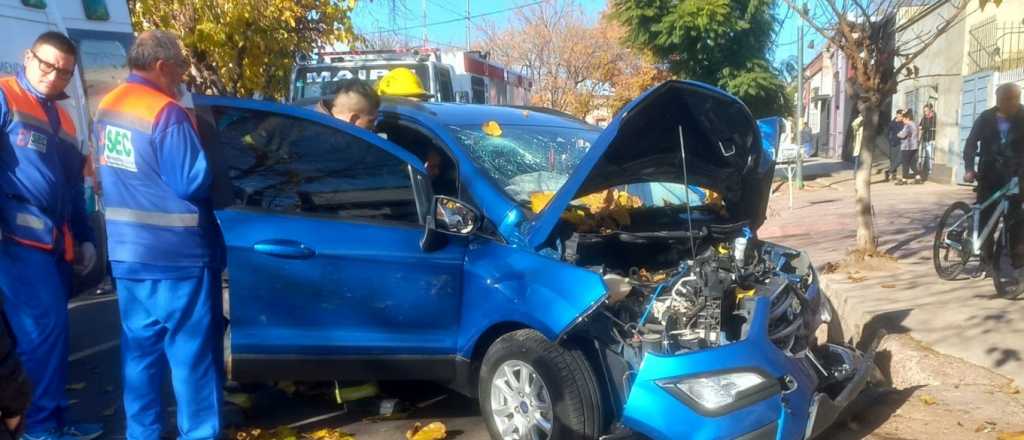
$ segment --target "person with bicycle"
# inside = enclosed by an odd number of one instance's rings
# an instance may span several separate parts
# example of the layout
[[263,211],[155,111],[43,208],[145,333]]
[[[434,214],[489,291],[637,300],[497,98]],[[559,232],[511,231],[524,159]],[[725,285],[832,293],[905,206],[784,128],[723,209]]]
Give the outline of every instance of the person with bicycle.
[[[964,146],[964,164],[965,168],[964,181],[970,183],[977,181],[977,202],[982,203],[1007,184],[1013,176],[1020,176],[1021,161],[1024,157],[1024,111],[1022,111],[1020,87],[1012,83],[1008,83],[999,86],[996,91],[996,106],[982,112],[976,120]],[[1008,227],[1011,262],[1015,269],[1024,266],[1024,249],[1021,248],[1024,222],[1012,221],[1018,218],[1021,211],[1020,201],[1016,200],[1009,204],[1007,216],[1012,227]],[[988,268],[993,260],[994,242],[990,235],[983,242],[981,260],[983,267]],[[986,224],[996,206],[990,206],[981,211],[980,222]],[[977,157],[977,170],[974,166]]]

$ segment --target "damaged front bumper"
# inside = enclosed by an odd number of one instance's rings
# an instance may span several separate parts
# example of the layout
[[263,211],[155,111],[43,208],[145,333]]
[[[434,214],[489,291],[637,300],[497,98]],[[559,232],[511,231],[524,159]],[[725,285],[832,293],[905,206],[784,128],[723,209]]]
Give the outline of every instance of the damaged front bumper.
[[[768,298],[759,298],[751,322],[749,335],[743,340],[718,347],[674,356],[664,356],[648,353],[632,381],[621,422],[633,431],[654,439],[737,439],[751,440],[774,439],[786,440],[811,438],[817,435],[834,422],[842,410],[862,391],[875,368],[873,363],[874,347],[864,355],[850,348],[827,344],[794,356],[787,355],[771,342],[768,335]],[[764,380],[736,395],[734,402],[712,408],[704,407],[675,384],[692,383],[692,379],[712,378],[739,373],[748,378],[758,376]]]

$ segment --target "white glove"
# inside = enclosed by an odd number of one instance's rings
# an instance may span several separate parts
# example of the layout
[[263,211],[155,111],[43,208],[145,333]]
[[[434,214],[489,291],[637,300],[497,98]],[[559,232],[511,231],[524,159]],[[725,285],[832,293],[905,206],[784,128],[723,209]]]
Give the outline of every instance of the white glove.
[[90,242],[84,242],[80,244],[77,254],[75,269],[79,274],[84,274],[90,272],[93,268],[96,262],[97,256],[95,246]]

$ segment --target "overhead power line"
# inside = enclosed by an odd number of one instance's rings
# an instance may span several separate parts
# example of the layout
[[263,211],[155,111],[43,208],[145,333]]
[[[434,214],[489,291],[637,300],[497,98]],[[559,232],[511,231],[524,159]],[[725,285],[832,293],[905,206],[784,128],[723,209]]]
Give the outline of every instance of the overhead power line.
[[446,20],[424,24],[403,27],[399,28],[389,29],[367,32],[367,34],[376,34],[401,32],[428,27],[465,21],[488,16],[497,15],[545,3],[549,0],[540,0],[518,6],[503,9],[459,18]]

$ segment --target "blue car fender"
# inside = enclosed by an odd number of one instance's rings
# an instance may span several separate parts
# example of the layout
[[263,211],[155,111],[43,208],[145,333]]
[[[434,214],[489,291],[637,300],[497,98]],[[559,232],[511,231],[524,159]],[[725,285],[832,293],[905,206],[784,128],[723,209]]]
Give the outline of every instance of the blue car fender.
[[470,244],[466,258],[463,289],[464,293],[458,348],[460,356],[470,359],[480,335],[492,327],[504,323],[518,323],[536,330],[553,342],[601,304],[608,293],[600,276],[596,273],[540,255],[528,249],[506,245],[488,240],[477,240]]

